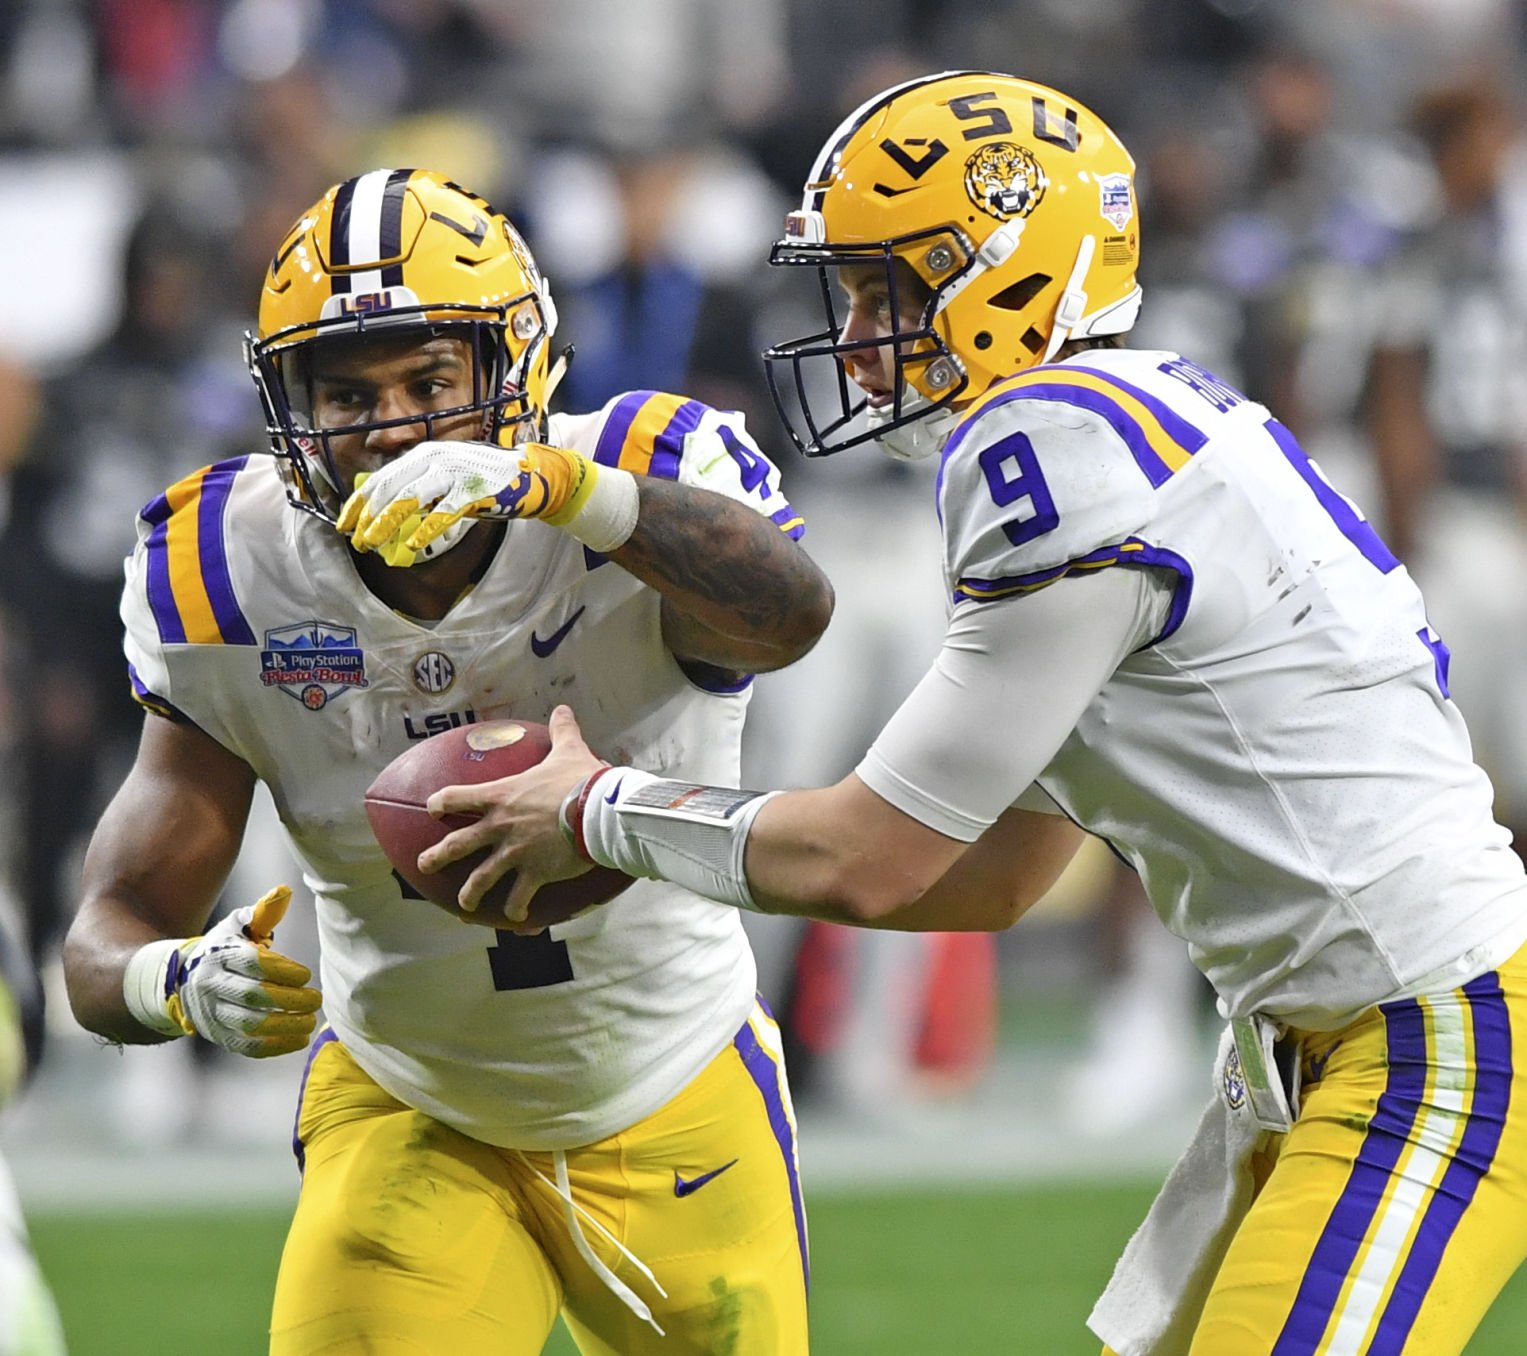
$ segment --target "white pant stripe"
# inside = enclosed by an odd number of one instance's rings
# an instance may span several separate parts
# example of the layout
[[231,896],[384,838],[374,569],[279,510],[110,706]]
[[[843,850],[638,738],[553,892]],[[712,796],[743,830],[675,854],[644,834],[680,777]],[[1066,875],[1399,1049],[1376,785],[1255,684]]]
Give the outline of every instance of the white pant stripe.
[[1467,1006],[1456,994],[1422,1001],[1432,1038],[1433,1078],[1429,1085],[1429,1103],[1419,1111],[1414,1132],[1418,1140],[1396,1165],[1393,1190],[1380,1209],[1372,1237],[1343,1303],[1337,1309],[1337,1325],[1325,1350],[1331,1356],[1359,1356],[1388,1298],[1390,1286],[1407,1255],[1407,1246],[1448,1163],[1448,1152],[1456,1143],[1464,1122],[1467,1076],[1465,1072]]

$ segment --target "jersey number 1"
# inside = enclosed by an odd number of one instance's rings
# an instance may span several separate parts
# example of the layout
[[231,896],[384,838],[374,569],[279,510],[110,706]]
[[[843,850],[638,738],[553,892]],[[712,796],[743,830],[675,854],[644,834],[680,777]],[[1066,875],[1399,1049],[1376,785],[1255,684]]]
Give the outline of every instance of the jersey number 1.
[[[574,977],[567,943],[553,939],[548,931],[525,936],[495,928],[496,943],[486,949],[495,990],[500,992],[545,987],[571,981]],[[393,876],[404,898],[428,902],[394,869]]]

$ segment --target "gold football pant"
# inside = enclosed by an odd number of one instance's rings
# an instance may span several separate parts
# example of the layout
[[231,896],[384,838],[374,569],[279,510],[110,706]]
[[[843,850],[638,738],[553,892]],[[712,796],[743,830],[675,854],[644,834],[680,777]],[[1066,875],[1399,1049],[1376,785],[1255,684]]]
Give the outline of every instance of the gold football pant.
[[1499,969],[1450,992],[1382,1004],[1339,1032],[1305,1033],[1302,1049],[1302,1104],[1295,1126],[1257,1166],[1264,1181],[1220,1268],[1190,1351],[1198,1356],[1459,1356],[1488,1307],[1527,1255],[1527,953],[1526,948]]
[[[560,1310],[582,1351],[593,1356],[796,1356],[807,1351],[807,1251],[793,1119],[775,1025],[759,1004],[736,1038],[677,1096],[645,1120],[605,1140],[561,1154],[499,1149],[461,1134],[383,1093],[332,1035],[314,1053],[296,1127],[306,1166],[301,1194],[282,1258],[272,1317],[271,1356],[539,1356]],[[585,1247],[647,1306],[664,1337],[629,1308],[580,1253],[567,1202],[556,1188],[561,1156]],[[651,1280],[602,1231],[651,1269]]]

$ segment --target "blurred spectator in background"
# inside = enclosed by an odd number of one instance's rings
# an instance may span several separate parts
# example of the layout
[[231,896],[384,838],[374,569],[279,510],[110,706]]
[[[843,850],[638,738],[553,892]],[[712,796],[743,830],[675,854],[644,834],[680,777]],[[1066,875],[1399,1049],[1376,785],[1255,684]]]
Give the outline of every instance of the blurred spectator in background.
[[[539,134],[547,141],[579,140],[656,151],[668,143],[750,123],[775,102],[799,53],[788,45],[787,20],[799,19],[800,0],[643,0],[613,4],[606,0],[519,0],[513,7],[513,51],[507,61],[513,76],[502,108],[506,116],[522,113],[535,117]],[[495,6],[479,2],[467,8],[490,12]]]
[[1435,218],[1419,230],[1381,278],[1378,331],[1368,394],[1368,417],[1382,489],[1383,534],[1426,590],[1430,621],[1459,659],[1447,673],[1453,695],[1469,722],[1477,758],[1497,788],[1498,815],[1515,833],[1519,852],[1527,845],[1527,698],[1521,678],[1527,663],[1527,605],[1520,582],[1527,577],[1527,151],[1519,109],[1495,79],[1475,78],[1425,93],[1414,107],[1413,126],[1435,168],[1438,190]]
[[0,600],[14,620],[29,669],[29,717],[20,730],[21,785],[19,887],[26,904],[31,944],[39,957],[50,953],[72,911],[79,826],[97,804],[98,778],[114,758],[129,757],[141,720],[123,677],[117,612],[123,560],[134,542],[131,507],[146,503],[163,483],[223,455],[252,429],[236,331],[220,332],[217,242],[200,230],[196,217],[163,200],[146,209],[126,245],[121,319],[107,341],[45,385],[41,417],[12,480],[11,511],[0,538],[8,563],[0,584]]
[[563,146],[546,153],[529,178],[525,208],[532,236],[559,288],[561,316],[577,350],[561,394],[569,408],[594,408],[621,391],[686,389],[708,404],[745,413],[751,427],[779,440],[752,331],[753,280],[785,203],[750,163],[724,146],[693,143],[679,135],[652,146]]
[[1206,367],[1229,382],[1241,379],[1239,352],[1245,323],[1241,306],[1216,269],[1210,240],[1226,206],[1226,146],[1206,129],[1184,127],[1176,122],[1144,141],[1140,161],[1142,238],[1149,243],[1150,253],[1141,265],[1150,289],[1136,329],[1143,347],[1180,351],[1183,344],[1194,340],[1207,351]]
[[[18,1095],[41,1054],[43,1031],[43,992],[26,942],[24,924],[10,878],[12,833],[0,806],[0,1110]],[[0,1356],[64,1356],[63,1331],[54,1300],[31,1252],[21,1208],[4,1159],[0,1157]],[[10,695],[16,674],[0,632],[0,771],[13,775],[14,706]],[[8,425],[0,419],[0,438]]]
[[1371,324],[1361,302],[1373,269],[1394,250],[1400,230],[1414,223],[1426,181],[1380,138],[1338,124],[1332,72],[1325,60],[1299,47],[1274,42],[1256,53],[1243,70],[1246,106],[1239,114],[1232,108],[1216,161],[1218,217],[1205,239],[1212,276],[1242,314],[1230,380],[1240,379],[1251,396],[1286,411],[1289,427],[1303,440],[1332,423],[1352,423],[1371,345]]

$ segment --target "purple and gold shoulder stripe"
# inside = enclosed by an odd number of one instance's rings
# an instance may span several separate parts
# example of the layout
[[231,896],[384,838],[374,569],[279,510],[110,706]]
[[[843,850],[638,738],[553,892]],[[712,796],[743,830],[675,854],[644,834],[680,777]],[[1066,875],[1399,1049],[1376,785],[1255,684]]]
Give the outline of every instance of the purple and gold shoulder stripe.
[[633,391],[621,397],[609,410],[594,453],[594,460],[602,465],[615,466],[631,472],[671,480],[678,479],[685,438],[698,429],[708,407],[693,399],[652,391]]
[[131,693],[134,700],[147,709],[160,716],[178,723],[190,723],[188,717],[170,702],[159,695],[144,683],[135,666],[129,663],[128,667]]
[[256,644],[256,639],[235,594],[228,558],[228,500],[236,475],[248,460],[241,457],[206,467],[176,483],[145,507],[140,516],[148,531],[145,538],[147,598],[162,644]]
[[[594,452],[594,461],[638,474],[673,480],[678,480],[687,437],[701,430],[708,416],[725,452],[737,464],[743,488],[766,499],[778,492],[770,484],[771,465],[723,420],[715,420],[715,412],[702,402],[674,394],[645,390],[627,393],[614,402],[608,412]],[[778,528],[793,538],[801,537],[805,521],[791,506],[782,503],[768,514]]]
[[1068,363],[1030,369],[996,385],[973,409],[951,438],[945,456],[952,452],[981,413],[1017,399],[1047,401],[1084,409],[1102,418],[1117,433],[1152,486],[1159,487],[1185,466],[1208,440],[1207,435],[1158,398],[1132,383],[1103,370]]
[[1064,577],[1088,574],[1116,565],[1156,567],[1172,571],[1177,577],[1172,604],[1161,630],[1151,643],[1164,640],[1178,629],[1186,613],[1191,597],[1194,577],[1190,563],[1176,552],[1130,537],[1121,542],[1103,547],[1050,568],[1017,575],[988,578],[967,576],[960,579],[953,590],[953,603],[995,601],[1039,590]]

